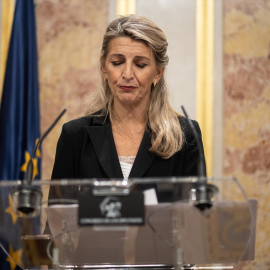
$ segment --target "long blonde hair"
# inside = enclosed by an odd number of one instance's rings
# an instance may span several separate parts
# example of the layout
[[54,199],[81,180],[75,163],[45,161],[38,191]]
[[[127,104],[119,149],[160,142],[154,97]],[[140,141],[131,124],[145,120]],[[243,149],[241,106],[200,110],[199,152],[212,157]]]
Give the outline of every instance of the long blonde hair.
[[[148,150],[165,159],[169,158],[182,148],[184,138],[178,118],[179,115],[173,110],[168,101],[168,91],[163,74],[161,78],[156,85],[152,87],[146,118],[148,125],[152,131],[152,138],[151,136],[152,147]],[[143,17],[134,15],[120,17],[111,22],[108,26],[105,33],[101,49],[100,62],[100,70],[105,62],[108,53],[110,40],[119,37],[129,37],[135,40],[139,40],[145,42],[154,54],[157,67],[164,67],[168,64],[169,58],[167,52],[167,47],[168,45],[166,37],[162,30],[156,26],[153,22]],[[100,84],[97,91],[93,91],[88,98],[87,115],[90,115],[99,111],[101,111],[101,115],[109,115],[111,118],[113,114],[113,96],[107,82],[103,80],[102,72],[100,72]]]

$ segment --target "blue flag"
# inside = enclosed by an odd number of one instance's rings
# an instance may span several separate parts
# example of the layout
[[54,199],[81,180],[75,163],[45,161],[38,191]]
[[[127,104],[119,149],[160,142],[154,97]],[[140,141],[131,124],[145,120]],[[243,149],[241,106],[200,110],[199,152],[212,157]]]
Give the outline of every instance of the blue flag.
[[[13,180],[22,179],[24,175],[24,170],[23,166],[29,157],[27,155],[31,153],[36,141],[40,137],[39,116],[39,97],[38,80],[37,57],[35,18],[33,0],[17,0],[12,31],[7,61],[3,92],[0,110],[0,180]],[[40,176],[40,169],[38,173]]]
[[[33,0],[17,0],[16,5],[8,55],[0,111],[0,180],[12,180],[23,179],[26,168],[33,148],[40,135],[39,118],[39,97],[38,78],[35,16]],[[20,239],[13,239],[13,235],[20,235],[20,226],[16,217],[11,212],[10,204],[12,204],[10,194],[5,193],[2,188],[0,192],[0,243],[9,253],[16,254],[18,261],[21,261],[22,248]],[[9,270],[20,269],[6,255],[0,247],[0,269],[5,270]],[[34,161],[34,177],[40,178],[40,154],[37,150],[37,157]]]

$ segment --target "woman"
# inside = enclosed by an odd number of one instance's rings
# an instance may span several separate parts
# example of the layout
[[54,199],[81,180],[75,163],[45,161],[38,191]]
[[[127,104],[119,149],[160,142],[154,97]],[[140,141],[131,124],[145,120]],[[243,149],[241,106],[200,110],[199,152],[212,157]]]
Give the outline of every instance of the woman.
[[[57,147],[55,162],[51,179],[76,178],[121,178],[146,177],[196,176],[199,153],[195,141],[186,119],[178,115],[171,107],[168,101],[168,92],[164,77],[164,71],[169,59],[167,53],[167,41],[163,31],[152,22],[142,17],[132,15],[118,18],[111,22],[107,28],[103,41],[100,60],[101,82],[101,88],[92,94],[88,107],[87,116],[72,121],[64,125]],[[197,122],[193,122],[200,136],[201,134]]]

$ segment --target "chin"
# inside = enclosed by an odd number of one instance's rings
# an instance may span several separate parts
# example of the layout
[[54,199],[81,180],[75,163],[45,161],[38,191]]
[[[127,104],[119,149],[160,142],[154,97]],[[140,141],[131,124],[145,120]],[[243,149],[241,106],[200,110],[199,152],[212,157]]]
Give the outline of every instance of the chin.
[[140,101],[134,99],[128,98],[122,98],[118,100],[120,101],[119,102],[123,105],[134,105],[132,106],[140,104]]
[[135,97],[131,94],[125,94],[118,97],[119,102],[124,103],[131,103],[138,102]]
[[119,101],[122,103],[120,104],[129,105],[135,105],[139,103],[133,100],[128,100],[126,99],[124,100]]

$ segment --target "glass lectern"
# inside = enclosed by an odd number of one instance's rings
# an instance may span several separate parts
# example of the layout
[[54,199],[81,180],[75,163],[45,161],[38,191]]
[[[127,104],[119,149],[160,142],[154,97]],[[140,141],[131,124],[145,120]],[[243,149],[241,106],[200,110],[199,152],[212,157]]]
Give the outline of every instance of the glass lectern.
[[[247,198],[236,178],[207,178],[203,183],[197,178],[151,178],[125,180],[117,179],[89,179],[81,180],[73,179],[54,181],[34,181],[30,187],[19,181],[0,181],[0,234],[1,256],[11,264],[17,265],[23,269],[168,269],[198,269],[202,266],[217,265],[230,269],[239,262],[254,259],[256,211],[256,201]],[[237,195],[237,201],[231,197],[232,192]]]

